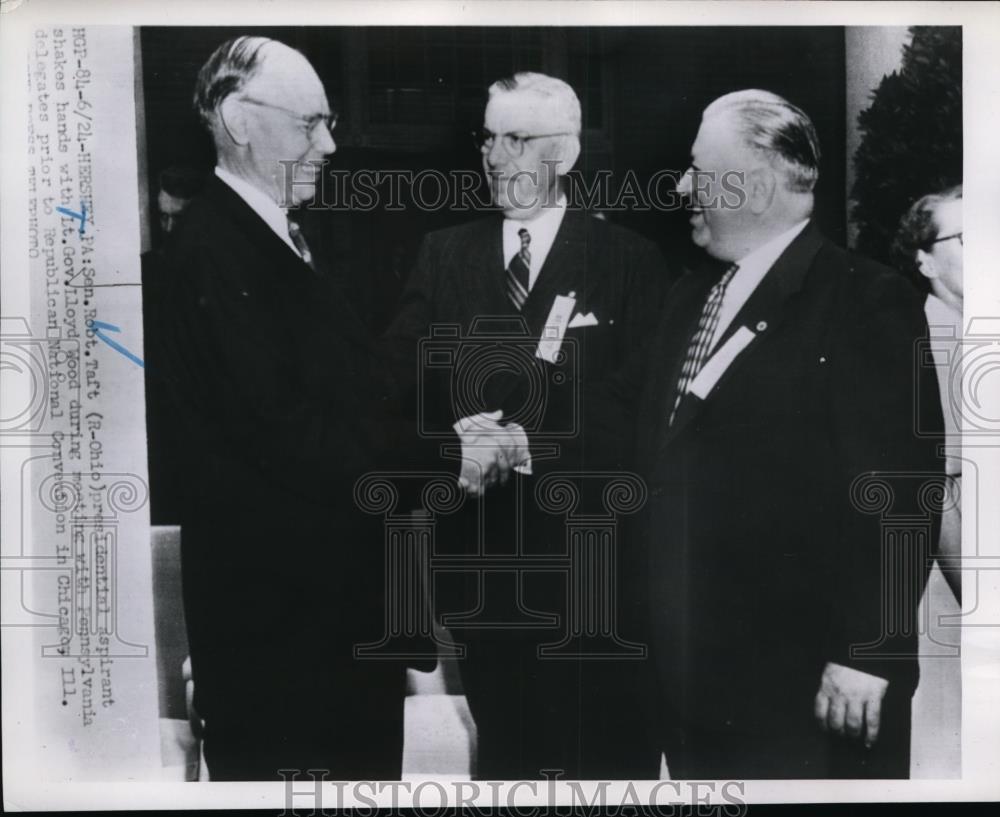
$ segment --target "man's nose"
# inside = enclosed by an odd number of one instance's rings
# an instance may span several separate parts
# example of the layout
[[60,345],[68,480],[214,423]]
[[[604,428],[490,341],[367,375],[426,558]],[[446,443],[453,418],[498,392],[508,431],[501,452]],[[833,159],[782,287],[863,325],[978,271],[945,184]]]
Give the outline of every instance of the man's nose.
[[498,136],[494,137],[489,147],[484,150],[485,157],[487,162],[490,167],[494,168],[505,162],[508,156],[502,144],[502,137]]
[[314,137],[314,146],[318,152],[325,156],[336,152],[336,144],[333,138],[332,131],[324,121],[318,124]]
[[676,188],[678,194],[682,196],[690,198],[692,193],[692,186],[691,179],[692,169],[688,168],[678,181]]

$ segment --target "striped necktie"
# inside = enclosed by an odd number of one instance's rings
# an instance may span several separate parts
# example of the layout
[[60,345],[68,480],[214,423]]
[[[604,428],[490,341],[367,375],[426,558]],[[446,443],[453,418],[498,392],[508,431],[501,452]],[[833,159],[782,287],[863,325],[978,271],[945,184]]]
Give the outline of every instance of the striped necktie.
[[738,269],[738,265],[732,264],[726,271],[722,278],[712,287],[705,303],[696,329],[690,341],[678,381],[675,400],[669,419],[669,425],[673,424],[679,406],[690,385],[708,358],[711,343],[718,325],[721,308],[726,289]]
[[294,246],[301,256],[303,260],[315,273],[316,269],[311,252],[298,224],[290,218],[287,218],[289,236]]
[[521,249],[511,258],[506,271],[506,288],[508,297],[517,309],[521,310],[528,296],[530,280],[530,267],[531,255],[529,249],[531,238],[530,234],[526,228],[521,228],[518,232],[521,242]]

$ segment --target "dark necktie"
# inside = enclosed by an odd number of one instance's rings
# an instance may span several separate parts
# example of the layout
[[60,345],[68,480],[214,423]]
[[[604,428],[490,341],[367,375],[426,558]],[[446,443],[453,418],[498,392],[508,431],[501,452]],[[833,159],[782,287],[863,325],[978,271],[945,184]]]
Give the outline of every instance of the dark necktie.
[[288,234],[294,246],[301,256],[303,261],[314,271],[316,271],[311,252],[298,224],[290,218],[287,218]]
[[506,271],[506,288],[508,297],[517,309],[521,310],[528,296],[530,280],[530,264],[531,258],[529,247],[531,240],[531,236],[526,228],[521,228],[518,232],[521,242],[521,249],[511,258]]
[[710,345],[718,325],[721,308],[726,289],[739,266],[733,263],[726,271],[722,278],[712,287],[705,303],[696,329],[690,341],[678,381],[675,400],[669,419],[669,425],[673,424],[679,406],[690,385],[708,358]]

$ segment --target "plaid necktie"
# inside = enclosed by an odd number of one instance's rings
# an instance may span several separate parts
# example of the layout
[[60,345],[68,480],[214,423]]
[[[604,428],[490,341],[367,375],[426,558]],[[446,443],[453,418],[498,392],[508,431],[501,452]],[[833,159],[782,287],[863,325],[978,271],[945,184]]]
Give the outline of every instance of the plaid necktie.
[[517,309],[521,310],[528,296],[530,279],[530,267],[531,255],[528,249],[531,241],[531,236],[526,228],[521,228],[518,232],[521,242],[521,249],[511,258],[506,271],[506,288],[508,297]]
[[298,224],[290,218],[287,218],[288,234],[294,246],[301,256],[303,261],[314,271],[316,271],[311,252]]
[[669,420],[669,425],[673,424],[679,406],[690,385],[706,361],[710,350],[710,345],[715,333],[724,296],[727,287],[739,266],[733,263],[710,291],[704,306],[696,329],[690,341],[677,386],[675,402]]

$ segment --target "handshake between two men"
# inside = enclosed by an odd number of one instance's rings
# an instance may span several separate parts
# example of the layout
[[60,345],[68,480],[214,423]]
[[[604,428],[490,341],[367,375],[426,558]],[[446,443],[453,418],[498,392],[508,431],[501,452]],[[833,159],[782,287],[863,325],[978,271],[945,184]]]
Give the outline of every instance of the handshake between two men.
[[503,417],[502,409],[462,418],[452,426],[462,442],[462,461],[458,484],[469,496],[481,498],[489,488],[498,483],[505,484],[509,478],[511,471],[526,475],[532,473],[530,452],[526,433],[521,425],[514,423],[500,424]]

